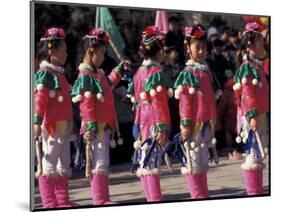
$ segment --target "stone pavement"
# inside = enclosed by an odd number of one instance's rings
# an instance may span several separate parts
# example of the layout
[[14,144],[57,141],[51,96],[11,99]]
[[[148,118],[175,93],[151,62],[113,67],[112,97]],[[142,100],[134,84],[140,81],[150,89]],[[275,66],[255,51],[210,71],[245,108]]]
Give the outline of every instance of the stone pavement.
[[[243,161],[231,161],[224,157],[220,157],[220,161],[219,165],[211,164],[208,174],[208,179],[209,193],[210,197],[227,197],[244,196],[245,194],[242,172],[240,166]],[[128,163],[111,166],[110,185],[110,189],[111,199],[120,203],[120,204],[135,203],[145,203],[144,195],[139,182],[138,178],[129,171],[132,164]],[[185,200],[190,199],[190,195],[187,191],[187,186],[183,177],[180,173],[180,164],[173,164],[174,172],[170,173],[165,165],[162,165],[161,178],[161,186],[164,199],[168,201],[177,200]],[[74,174],[69,182],[70,190],[69,192],[71,200],[81,205],[92,205],[90,190],[90,183],[84,176],[84,172]],[[268,193],[268,185],[269,181],[268,172],[268,162],[266,159],[266,167],[264,170],[264,176],[263,180],[265,192]],[[42,208],[38,187],[35,188],[35,208]]]

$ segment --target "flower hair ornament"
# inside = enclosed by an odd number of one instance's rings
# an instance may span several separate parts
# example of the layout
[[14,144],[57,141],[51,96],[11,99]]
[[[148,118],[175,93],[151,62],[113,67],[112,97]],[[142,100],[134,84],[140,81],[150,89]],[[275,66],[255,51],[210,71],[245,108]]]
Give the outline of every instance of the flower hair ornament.
[[144,32],[143,30],[142,36],[142,40],[144,45],[149,45],[153,42],[158,39],[161,39],[162,37],[162,35],[158,27],[154,26],[147,26],[145,30]]
[[[44,35],[40,40],[41,41],[47,41],[60,40],[64,40],[66,37],[66,35],[63,29],[61,28],[51,27],[53,28],[50,28],[46,31]],[[52,47],[48,45],[49,49],[50,48]]]
[[199,25],[197,25],[193,26],[185,27],[185,38],[188,39],[192,39],[190,38],[197,39],[201,39],[205,37],[206,36],[206,32],[203,27]]
[[245,39],[247,40],[247,44],[250,45],[252,42],[254,35],[255,34],[261,35],[262,36],[261,32],[262,32],[264,28],[258,23],[256,22],[249,22],[251,23],[247,23],[242,34],[241,39]]
[[100,28],[95,28],[91,29],[89,33],[85,36],[84,36],[83,40],[88,39],[89,39],[92,45],[97,45],[102,42],[103,43],[107,44],[109,42],[110,38],[109,34],[104,30]]

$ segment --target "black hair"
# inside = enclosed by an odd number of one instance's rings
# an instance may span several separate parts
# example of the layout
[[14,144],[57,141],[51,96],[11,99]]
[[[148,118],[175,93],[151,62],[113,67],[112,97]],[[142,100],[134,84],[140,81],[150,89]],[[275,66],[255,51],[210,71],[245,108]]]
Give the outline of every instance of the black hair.
[[258,38],[263,37],[261,34],[256,32],[250,31],[251,32],[246,32],[243,36],[242,34],[241,43],[243,48],[245,49],[250,46],[250,45],[255,43]]
[[139,54],[146,59],[156,56],[157,53],[162,50],[164,46],[163,47],[163,42],[161,40],[157,39],[151,42],[152,43],[145,45],[142,41],[140,46],[139,49]]
[[48,51],[51,49],[55,49],[59,48],[64,40],[56,39],[54,40],[47,40],[38,42],[36,46],[36,57],[39,61],[46,60],[49,62],[50,62],[50,56]]
[[228,34],[232,37],[238,37],[238,30],[233,28],[230,30],[230,34]]
[[95,50],[103,46],[107,46],[107,43],[103,42],[104,41],[99,41],[99,43],[94,44],[90,38],[86,38],[81,41],[81,45],[79,45],[78,50],[77,58],[76,59],[76,64],[79,65],[82,61],[83,63],[84,56],[85,58],[86,53],[89,48],[93,48],[93,50]]
[[225,44],[225,42],[220,39],[216,38],[218,39],[215,39],[213,42],[213,46],[216,47],[223,47]]
[[168,21],[169,23],[174,22],[179,23],[179,19],[175,16],[170,16],[172,17],[169,17]]

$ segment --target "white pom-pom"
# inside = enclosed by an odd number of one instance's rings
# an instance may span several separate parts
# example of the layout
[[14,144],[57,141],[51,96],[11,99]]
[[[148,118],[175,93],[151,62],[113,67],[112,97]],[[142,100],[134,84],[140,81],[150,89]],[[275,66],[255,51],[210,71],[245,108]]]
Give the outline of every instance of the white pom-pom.
[[242,89],[241,88],[241,83],[237,83],[235,84],[236,86],[236,90]]
[[100,93],[99,92],[96,96],[97,99],[102,102],[104,101],[104,98],[102,94]]
[[78,102],[82,100],[82,95],[78,94],[80,95],[77,95],[75,98],[77,103]]
[[153,89],[151,89],[150,92],[149,92],[151,97],[154,97],[156,95],[156,91]]
[[141,150],[145,150],[144,151],[148,150],[149,147],[147,143],[145,143],[141,148]]
[[205,147],[205,143],[202,142],[200,145],[201,148],[203,149]]
[[98,142],[98,149],[102,149],[103,146],[101,142]]
[[243,141],[244,144],[246,144],[248,138],[246,137],[244,137],[242,141]]
[[54,98],[56,95],[56,91],[54,90],[50,90],[49,92],[49,96],[50,98]]
[[241,82],[244,86],[247,82],[247,78],[245,77],[243,77],[241,81]]
[[42,91],[44,87],[45,86],[41,83],[39,84],[37,84],[36,88],[38,91]]
[[115,148],[117,145],[116,146],[116,141],[113,139],[111,139],[110,142],[110,146],[111,148]]
[[236,143],[238,144],[242,142],[242,140],[240,136],[237,136],[236,139]]
[[118,145],[122,145],[124,142],[122,138],[118,138],[117,143]]
[[195,142],[191,142],[190,145],[190,146],[193,150],[196,146],[196,143]]
[[136,140],[133,145],[134,147],[134,149],[139,149],[140,148],[142,143],[141,140]]
[[258,84],[258,85],[261,89],[263,87],[263,83],[260,81]]
[[77,103],[77,101],[75,97],[72,97],[72,101],[73,103]]
[[135,103],[136,101],[135,97],[133,95],[130,99],[132,103]]
[[252,84],[255,85],[259,84],[258,83],[258,78],[257,80],[256,78],[252,80]]
[[161,92],[162,90],[162,86],[160,85],[158,85],[156,89],[158,91],[156,92]]
[[140,98],[143,100],[147,99],[146,98],[146,92],[141,92],[140,94]]
[[168,93],[168,97],[173,97],[173,89],[171,88],[169,88],[167,92]]
[[189,93],[192,94],[196,93],[195,92],[195,88],[194,87],[190,87],[189,89]]
[[237,89],[236,84],[233,85],[233,90],[236,91]]
[[65,143],[64,142],[64,139],[58,139],[58,143],[61,144]]
[[84,94],[84,95],[86,98],[90,98],[92,95],[93,94],[89,91],[86,91]]
[[184,90],[182,85],[179,85],[177,88],[177,89],[179,93],[183,92],[183,90]]
[[[180,98],[179,93],[175,92],[175,99],[179,99]],[[177,91],[177,90],[176,89],[176,91]]]
[[268,154],[269,152],[268,148],[267,147],[265,148],[264,149],[265,154]]
[[197,148],[194,148],[194,152],[198,153],[199,151],[199,147],[195,147]]
[[63,96],[59,96],[58,99],[59,102],[63,102],[64,99]]
[[125,95],[129,98],[131,98],[133,96],[130,94]]
[[203,95],[202,91],[198,90],[197,95],[200,97],[204,96]]
[[216,138],[212,138],[212,141],[211,142],[214,147],[217,143],[217,142]]
[[240,135],[242,138],[245,137],[245,133],[242,131],[240,134]]

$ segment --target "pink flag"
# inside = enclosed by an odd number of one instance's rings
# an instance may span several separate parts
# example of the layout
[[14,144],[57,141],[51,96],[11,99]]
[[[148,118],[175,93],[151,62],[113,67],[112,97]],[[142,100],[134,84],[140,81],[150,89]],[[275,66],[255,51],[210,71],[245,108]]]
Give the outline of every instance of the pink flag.
[[156,13],[155,26],[157,26],[161,32],[165,34],[169,31],[168,24],[168,17],[166,11],[161,11],[157,10]]

